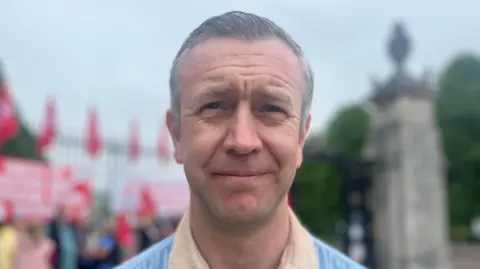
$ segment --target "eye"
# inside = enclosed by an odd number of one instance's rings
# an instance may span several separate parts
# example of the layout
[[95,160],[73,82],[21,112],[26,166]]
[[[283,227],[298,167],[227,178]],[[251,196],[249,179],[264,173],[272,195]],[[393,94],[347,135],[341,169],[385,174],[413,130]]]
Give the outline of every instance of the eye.
[[202,106],[201,110],[207,110],[211,109],[212,110],[225,108],[224,107],[222,104],[223,103],[217,102],[212,102],[207,104],[203,106]]
[[278,106],[272,105],[267,105],[263,107],[262,112],[271,113],[281,113],[286,114],[285,110]]

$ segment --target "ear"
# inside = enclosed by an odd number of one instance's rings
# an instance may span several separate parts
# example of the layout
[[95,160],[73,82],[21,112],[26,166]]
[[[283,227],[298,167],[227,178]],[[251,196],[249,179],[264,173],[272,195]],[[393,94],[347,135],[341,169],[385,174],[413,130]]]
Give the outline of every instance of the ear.
[[299,137],[299,142],[297,156],[297,168],[298,168],[302,165],[303,159],[303,150],[307,136],[310,126],[311,119],[311,115],[308,115],[302,130],[301,131]]
[[175,159],[178,164],[183,164],[182,152],[180,140],[180,130],[179,132],[180,127],[178,123],[174,118],[173,114],[170,109],[166,112],[166,119],[165,119],[167,126],[168,129],[173,142],[174,148],[174,154],[173,154]]

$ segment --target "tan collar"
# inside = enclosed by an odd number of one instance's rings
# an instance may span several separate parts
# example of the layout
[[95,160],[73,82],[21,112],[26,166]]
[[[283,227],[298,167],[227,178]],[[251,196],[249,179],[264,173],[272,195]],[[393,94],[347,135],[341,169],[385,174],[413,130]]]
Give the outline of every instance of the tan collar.
[[[319,269],[318,260],[311,235],[308,232],[300,223],[292,211],[290,215],[291,223],[291,229],[288,244],[282,256],[279,269]],[[199,252],[193,239],[190,228],[188,211],[181,221],[175,234],[174,239],[172,252],[168,269],[210,269],[206,262]]]

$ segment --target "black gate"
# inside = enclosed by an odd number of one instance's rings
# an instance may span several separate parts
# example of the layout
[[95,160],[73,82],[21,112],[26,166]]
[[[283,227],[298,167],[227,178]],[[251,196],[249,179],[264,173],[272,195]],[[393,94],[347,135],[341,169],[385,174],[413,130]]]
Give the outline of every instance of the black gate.
[[[371,193],[374,170],[374,162],[356,158],[347,157],[341,154],[333,154],[318,152],[316,153],[304,153],[304,162],[319,164],[328,164],[336,166],[339,170],[342,181],[342,186],[341,203],[343,210],[343,225],[341,234],[342,251],[348,256],[370,269],[376,269],[375,263],[374,244],[373,221],[373,213],[371,203]],[[295,197],[301,195],[300,191],[294,183],[291,192],[293,203],[293,207],[295,207]]]

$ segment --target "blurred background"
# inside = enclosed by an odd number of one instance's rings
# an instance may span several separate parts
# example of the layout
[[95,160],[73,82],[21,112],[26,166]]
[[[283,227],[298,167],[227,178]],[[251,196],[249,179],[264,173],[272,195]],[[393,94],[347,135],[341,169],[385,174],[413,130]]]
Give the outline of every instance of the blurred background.
[[[0,217],[6,226],[21,230],[33,223],[48,227],[57,219],[66,218],[76,232],[85,231],[91,245],[79,239],[77,255],[82,257],[76,268],[92,268],[118,252],[117,263],[170,234],[188,205],[188,188],[182,168],[171,159],[171,147],[164,121],[164,113],[169,107],[168,75],[172,60],[187,35],[208,17],[232,10],[241,10],[268,17],[286,29],[303,48],[315,74],[315,91],[311,114],[312,124],[306,147],[306,163],[299,169],[291,195],[292,206],[306,226],[315,234],[371,268],[411,268],[390,266],[378,249],[397,229],[381,230],[374,220],[380,214],[374,193],[384,193],[408,201],[409,194],[418,191],[413,185],[397,192],[382,185],[388,172],[377,172],[386,150],[379,141],[383,137],[405,151],[397,162],[408,168],[416,160],[441,157],[441,161],[425,168],[432,178],[421,191],[427,195],[435,192],[441,213],[430,219],[432,227],[440,222],[444,224],[448,248],[444,253],[452,263],[451,268],[480,268],[480,49],[480,3],[472,0],[336,1],[255,1],[251,0],[235,1],[138,1],[114,0],[54,1],[0,0],[0,60],[1,64],[0,133]],[[403,136],[397,140],[386,134],[378,135],[383,115],[390,114],[399,122],[413,120],[433,128],[388,127],[392,132],[415,133],[415,137]],[[429,93],[420,104],[391,106],[413,88]],[[429,149],[408,150],[400,141],[424,144],[435,141]],[[348,218],[356,205],[369,221],[352,222]],[[366,197],[352,206],[349,194],[356,190]],[[99,242],[110,233],[117,240],[115,247]],[[418,172],[412,176],[398,175],[397,181],[427,177]],[[364,238],[364,243],[355,245],[357,251],[350,251],[354,236]],[[99,248],[106,250],[99,257],[95,256]],[[379,97],[382,91],[393,96]],[[0,240],[7,238],[6,233],[0,233]],[[10,269],[5,263],[0,269]]]

